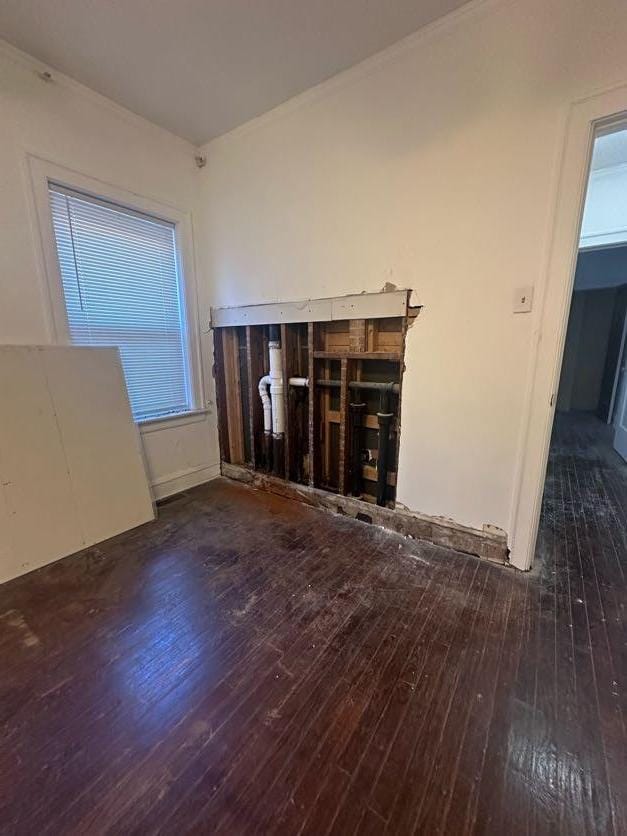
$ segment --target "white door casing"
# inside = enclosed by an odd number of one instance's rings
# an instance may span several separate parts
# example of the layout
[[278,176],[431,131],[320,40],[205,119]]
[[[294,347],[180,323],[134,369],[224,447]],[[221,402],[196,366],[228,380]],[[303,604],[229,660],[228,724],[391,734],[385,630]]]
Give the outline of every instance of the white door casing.
[[623,332],[623,338],[619,368],[617,395],[614,422],[615,433],[614,436],[614,448],[627,463],[627,354],[625,348],[625,339],[627,328],[627,314],[626,314]]

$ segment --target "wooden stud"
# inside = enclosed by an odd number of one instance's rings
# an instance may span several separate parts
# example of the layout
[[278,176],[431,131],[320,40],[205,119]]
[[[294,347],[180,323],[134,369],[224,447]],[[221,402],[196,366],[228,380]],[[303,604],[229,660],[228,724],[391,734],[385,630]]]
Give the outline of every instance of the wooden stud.
[[284,441],[284,468],[285,478],[289,480],[292,467],[294,432],[294,419],[293,412],[290,408],[289,376],[294,376],[297,368],[297,348],[293,329],[284,323],[280,324],[282,352],[282,373],[283,377],[285,426]]
[[261,326],[246,326],[246,339],[248,382],[249,412],[249,426],[248,430],[250,434],[252,462],[253,467],[259,468],[262,464],[262,446],[261,441],[263,430],[263,410],[261,401],[258,391],[258,383],[264,372],[263,336]]
[[367,320],[366,329],[366,352],[375,352],[375,321],[371,319]]
[[348,385],[349,379],[349,361],[345,358],[341,360],[340,389],[339,432],[339,468],[338,487],[340,494],[344,495],[348,494],[349,480],[350,450],[350,444],[348,423],[349,419],[349,407],[350,397]]
[[230,462],[236,464],[244,461],[243,426],[243,417],[241,399],[241,386],[239,366],[239,345],[236,328],[222,328],[222,346],[224,358],[224,374],[226,393],[226,405],[228,428]]
[[213,330],[214,357],[213,373],[216,387],[216,403],[218,418],[218,433],[220,452],[220,456],[222,461],[230,462],[230,450],[228,428],[227,403],[226,393],[222,328]]
[[314,487],[319,478],[320,468],[320,450],[316,432],[319,415],[318,393],[315,384],[315,364],[314,351],[316,336],[314,322],[308,322],[308,367],[309,389],[309,409],[308,424],[309,446],[309,485]]
[[[322,476],[324,485],[328,487],[330,483],[331,457],[331,447],[330,443],[331,435],[331,428],[328,418],[330,407],[331,391],[329,387],[324,387],[321,397],[322,406],[321,413],[321,425],[319,442],[322,442],[323,451],[323,463]],[[325,359],[322,377],[326,380],[330,379],[330,374],[329,361]]]
[[[401,360],[399,370],[399,391],[397,399],[397,407],[396,420],[390,429],[395,435],[395,454],[394,459],[397,470],[399,465],[400,438],[401,426],[402,391],[405,366],[404,360],[408,322],[408,318],[403,316],[402,321],[401,343],[400,350]],[[396,499],[396,491],[393,492],[394,502]]]

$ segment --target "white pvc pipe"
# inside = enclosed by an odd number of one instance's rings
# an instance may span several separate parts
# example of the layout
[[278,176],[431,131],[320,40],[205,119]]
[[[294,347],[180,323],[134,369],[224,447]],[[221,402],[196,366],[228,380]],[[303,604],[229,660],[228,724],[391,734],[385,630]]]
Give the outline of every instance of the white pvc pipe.
[[258,389],[262,401],[264,420],[264,432],[269,434],[272,430],[272,406],[271,399],[268,393],[268,388],[271,384],[271,380],[270,375],[265,375],[259,380]]
[[276,341],[270,341],[268,345],[269,349],[270,371],[269,375],[270,381],[271,413],[271,417],[272,431],[274,435],[282,435],[285,430],[284,399],[284,390],[282,370],[282,352],[280,342]]
[[290,377],[288,381],[288,385],[296,387],[309,387],[309,379],[306,377]]

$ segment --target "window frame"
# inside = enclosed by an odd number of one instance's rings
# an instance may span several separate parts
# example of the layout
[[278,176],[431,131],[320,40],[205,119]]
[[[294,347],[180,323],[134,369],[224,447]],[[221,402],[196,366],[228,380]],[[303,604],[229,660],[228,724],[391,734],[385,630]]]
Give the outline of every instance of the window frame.
[[173,224],[178,275],[181,289],[182,319],[185,324],[184,334],[185,350],[188,367],[190,407],[187,411],[136,420],[137,425],[162,423],[166,424],[207,412],[207,402],[201,357],[199,310],[195,274],[191,214],[170,206],[30,155],[28,161],[31,178],[35,212],[41,245],[49,336],[52,344],[72,345],[49,198],[49,185],[61,186],[128,211],[150,216]]

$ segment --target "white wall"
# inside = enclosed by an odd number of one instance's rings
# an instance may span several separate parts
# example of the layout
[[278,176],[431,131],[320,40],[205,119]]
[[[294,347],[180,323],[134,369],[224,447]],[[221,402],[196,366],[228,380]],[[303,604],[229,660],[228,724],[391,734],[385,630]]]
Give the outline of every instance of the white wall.
[[[36,76],[36,64],[5,45],[0,47],[0,343],[45,344],[52,341],[50,305],[42,269],[39,233],[35,217],[26,157],[28,152],[107,183],[192,213],[193,224],[198,227],[199,173],[193,162],[194,147],[55,73],[55,81],[47,83]],[[158,497],[203,481],[216,474],[219,457],[212,409],[188,421],[165,421],[141,428],[150,477]],[[206,400],[212,399],[208,337],[203,340]],[[201,310],[209,307],[201,286]]]
[[470,6],[374,59],[244,127],[207,145],[208,167],[202,172],[207,225],[198,244],[214,305],[240,304],[378,290],[387,282],[414,289],[414,301],[425,306],[409,334],[404,385],[398,499],[414,510],[444,515],[478,528],[488,522],[510,531],[522,444],[522,417],[530,386],[532,335],[538,324],[538,304],[530,315],[512,314],[514,288],[534,284],[536,302],[542,297],[558,169],[569,103],[627,79],[627,17],[623,0],[526,0],[489,2]]

